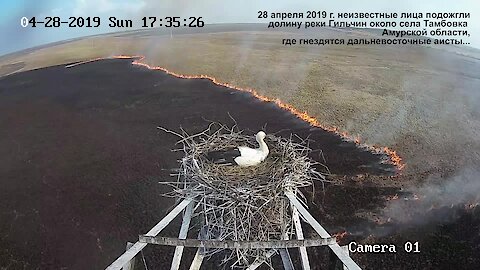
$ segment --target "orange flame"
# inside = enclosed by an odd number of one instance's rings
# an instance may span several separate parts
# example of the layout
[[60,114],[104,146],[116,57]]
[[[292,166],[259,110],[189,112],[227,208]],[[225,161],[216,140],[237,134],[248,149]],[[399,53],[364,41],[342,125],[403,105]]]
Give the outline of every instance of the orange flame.
[[376,217],[372,217],[372,221],[376,223],[376,224],[381,226],[386,224],[392,222],[392,218],[390,217],[386,217],[374,216]]
[[478,201],[477,203],[473,203],[465,204],[465,208],[466,210],[470,210],[473,209],[479,205]]
[[[437,210],[443,207],[446,207],[453,208],[461,206],[462,204],[451,203],[450,205],[442,205],[432,204],[427,210],[427,212],[434,210]],[[463,203],[463,206],[465,210],[472,210],[479,206],[480,204],[479,202],[473,202],[469,203]]]
[[392,196],[389,196],[385,199],[388,201],[392,200],[396,200],[400,198],[399,197],[398,194],[396,194]]
[[332,237],[335,237],[337,242],[341,240],[346,236],[348,235],[348,232],[346,231],[342,231],[344,232],[339,232],[332,235]]
[[387,147],[370,146],[362,143],[359,137],[351,135],[345,131],[341,131],[336,127],[327,126],[322,124],[315,118],[311,116],[305,111],[301,111],[289,104],[285,103],[278,99],[271,98],[260,94],[255,90],[250,88],[243,88],[231,84],[218,81],[217,79],[208,75],[201,74],[199,75],[185,75],[174,72],[159,66],[152,66],[142,62],[145,58],[145,56],[138,56],[118,55],[110,57],[99,58],[77,63],[67,66],[70,67],[105,59],[135,59],[132,64],[144,67],[153,70],[159,70],[175,77],[189,79],[207,79],[218,85],[249,93],[256,98],[266,102],[273,102],[279,107],[290,112],[300,119],[308,123],[312,126],[321,128],[325,130],[336,134],[346,141],[353,142],[358,146],[374,153],[382,154],[386,154],[389,158],[388,162],[394,165],[398,171],[402,170],[405,166],[400,156],[393,150]]

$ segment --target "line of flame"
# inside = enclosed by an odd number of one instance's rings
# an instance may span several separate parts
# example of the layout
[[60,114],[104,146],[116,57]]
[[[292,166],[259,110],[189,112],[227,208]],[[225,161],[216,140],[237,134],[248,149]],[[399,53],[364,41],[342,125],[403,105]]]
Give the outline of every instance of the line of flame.
[[346,231],[341,231],[343,232],[338,232],[334,234],[332,234],[332,237],[335,237],[337,242],[338,242],[344,238],[344,237],[348,235],[348,232]]
[[382,147],[367,145],[361,142],[360,138],[358,136],[354,136],[345,131],[341,131],[336,127],[327,126],[322,124],[315,118],[311,116],[305,111],[300,111],[291,105],[283,102],[277,98],[275,99],[259,94],[256,90],[249,88],[243,88],[231,84],[218,81],[216,78],[206,75],[185,75],[174,72],[159,66],[152,66],[142,62],[146,56],[118,55],[114,56],[101,58],[97,58],[77,63],[68,66],[66,67],[71,67],[83,64],[106,59],[135,59],[132,64],[144,67],[153,70],[159,70],[175,77],[189,79],[207,79],[218,85],[249,93],[256,98],[266,102],[273,102],[279,107],[290,112],[302,120],[308,123],[312,126],[321,128],[325,130],[336,134],[346,141],[353,142],[358,146],[377,154],[386,154],[389,158],[388,162],[394,165],[398,171],[402,170],[405,166],[400,156],[393,150],[387,147]]

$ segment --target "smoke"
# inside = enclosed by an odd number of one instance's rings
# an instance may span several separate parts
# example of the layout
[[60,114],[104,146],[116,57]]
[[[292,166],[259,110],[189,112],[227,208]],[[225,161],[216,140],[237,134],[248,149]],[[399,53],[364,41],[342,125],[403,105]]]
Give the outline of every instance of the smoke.
[[381,212],[366,216],[367,218],[364,222],[360,222],[353,224],[347,228],[348,235],[356,237],[366,237],[372,235],[376,237],[383,237],[395,234],[405,229],[417,227],[453,223],[466,214],[476,214],[480,204],[480,170],[477,168],[470,167],[458,171],[455,175],[446,178],[439,175],[433,175],[426,180],[425,184],[417,188],[412,188],[389,198],[386,206]]
[[470,205],[474,206],[480,202],[480,170],[477,168],[467,168],[458,172],[452,177],[445,179],[438,176],[433,176],[428,179],[425,184],[417,189],[410,190],[414,195],[412,196],[390,200],[383,212],[383,215],[395,222],[406,224],[424,224],[432,221],[439,222],[447,222],[451,220],[453,211],[449,210],[459,206],[464,207]]

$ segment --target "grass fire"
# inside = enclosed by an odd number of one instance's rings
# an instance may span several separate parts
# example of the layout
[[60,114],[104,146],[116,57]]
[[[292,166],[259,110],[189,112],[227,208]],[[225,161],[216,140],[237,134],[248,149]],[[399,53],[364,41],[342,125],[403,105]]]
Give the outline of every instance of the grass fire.
[[[0,269],[104,269],[126,254],[125,243],[133,241],[137,268],[143,264],[144,269],[186,268],[204,254],[203,269],[233,266],[244,268],[260,263],[267,267],[281,267],[289,253],[292,266],[299,268],[309,262],[311,269],[330,269],[341,256],[350,267],[368,269],[478,269],[480,265],[480,208],[478,116],[479,52],[459,46],[381,46],[377,44],[344,46],[286,46],[279,44],[286,33],[282,31],[268,31],[260,24],[214,25],[200,29],[158,28],[88,37],[47,45],[0,57],[0,260]],[[238,147],[258,148],[254,137],[261,129],[266,135],[265,142],[271,150],[261,163],[247,167],[210,163],[202,153],[206,150],[237,154]],[[344,39],[379,37],[375,29],[326,29],[290,32],[292,38],[306,38],[311,34]],[[359,247],[393,246],[396,252],[379,253],[347,250],[349,244]],[[297,196],[283,192],[284,184],[296,182]],[[212,124],[224,126],[221,133],[206,132]],[[406,252],[405,243],[414,243],[420,252]],[[180,141],[168,131],[179,131]],[[119,14],[118,21],[128,18]]]
[[275,104],[279,107],[291,113],[314,127],[318,127],[336,134],[346,141],[353,142],[361,148],[364,148],[374,153],[383,154],[388,156],[387,162],[393,164],[400,172],[405,166],[401,158],[396,151],[386,147],[379,147],[362,144],[359,136],[354,136],[345,131],[340,131],[338,127],[333,127],[322,125],[318,120],[311,116],[306,111],[302,112],[291,105],[283,102],[276,98],[272,98],[259,94],[256,90],[249,88],[242,88],[231,84],[218,81],[217,79],[208,75],[188,75],[180,74],[159,66],[154,66],[144,63],[146,57],[142,56],[115,55],[117,56],[113,56],[104,58],[97,58],[68,65],[67,68],[104,59],[131,59],[133,60],[132,64],[145,67],[152,70],[158,70],[179,78],[188,79],[208,79],[217,85],[249,93],[256,98],[265,102],[271,102]]

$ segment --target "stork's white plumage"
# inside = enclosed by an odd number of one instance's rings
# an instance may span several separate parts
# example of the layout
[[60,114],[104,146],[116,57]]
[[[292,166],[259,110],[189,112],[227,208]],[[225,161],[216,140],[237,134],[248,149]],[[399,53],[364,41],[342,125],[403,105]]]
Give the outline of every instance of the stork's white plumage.
[[243,167],[254,166],[259,164],[265,160],[269,153],[268,147],[264,140],[266,135],[263,131],[259,131],[256,135],[256,140],[259,144],[259,148],[252,148],[244,146],[240,146],[234,149],[223,151],[217,151],[208,153],[206,157],[216,163],[231,164],[239,165]]

